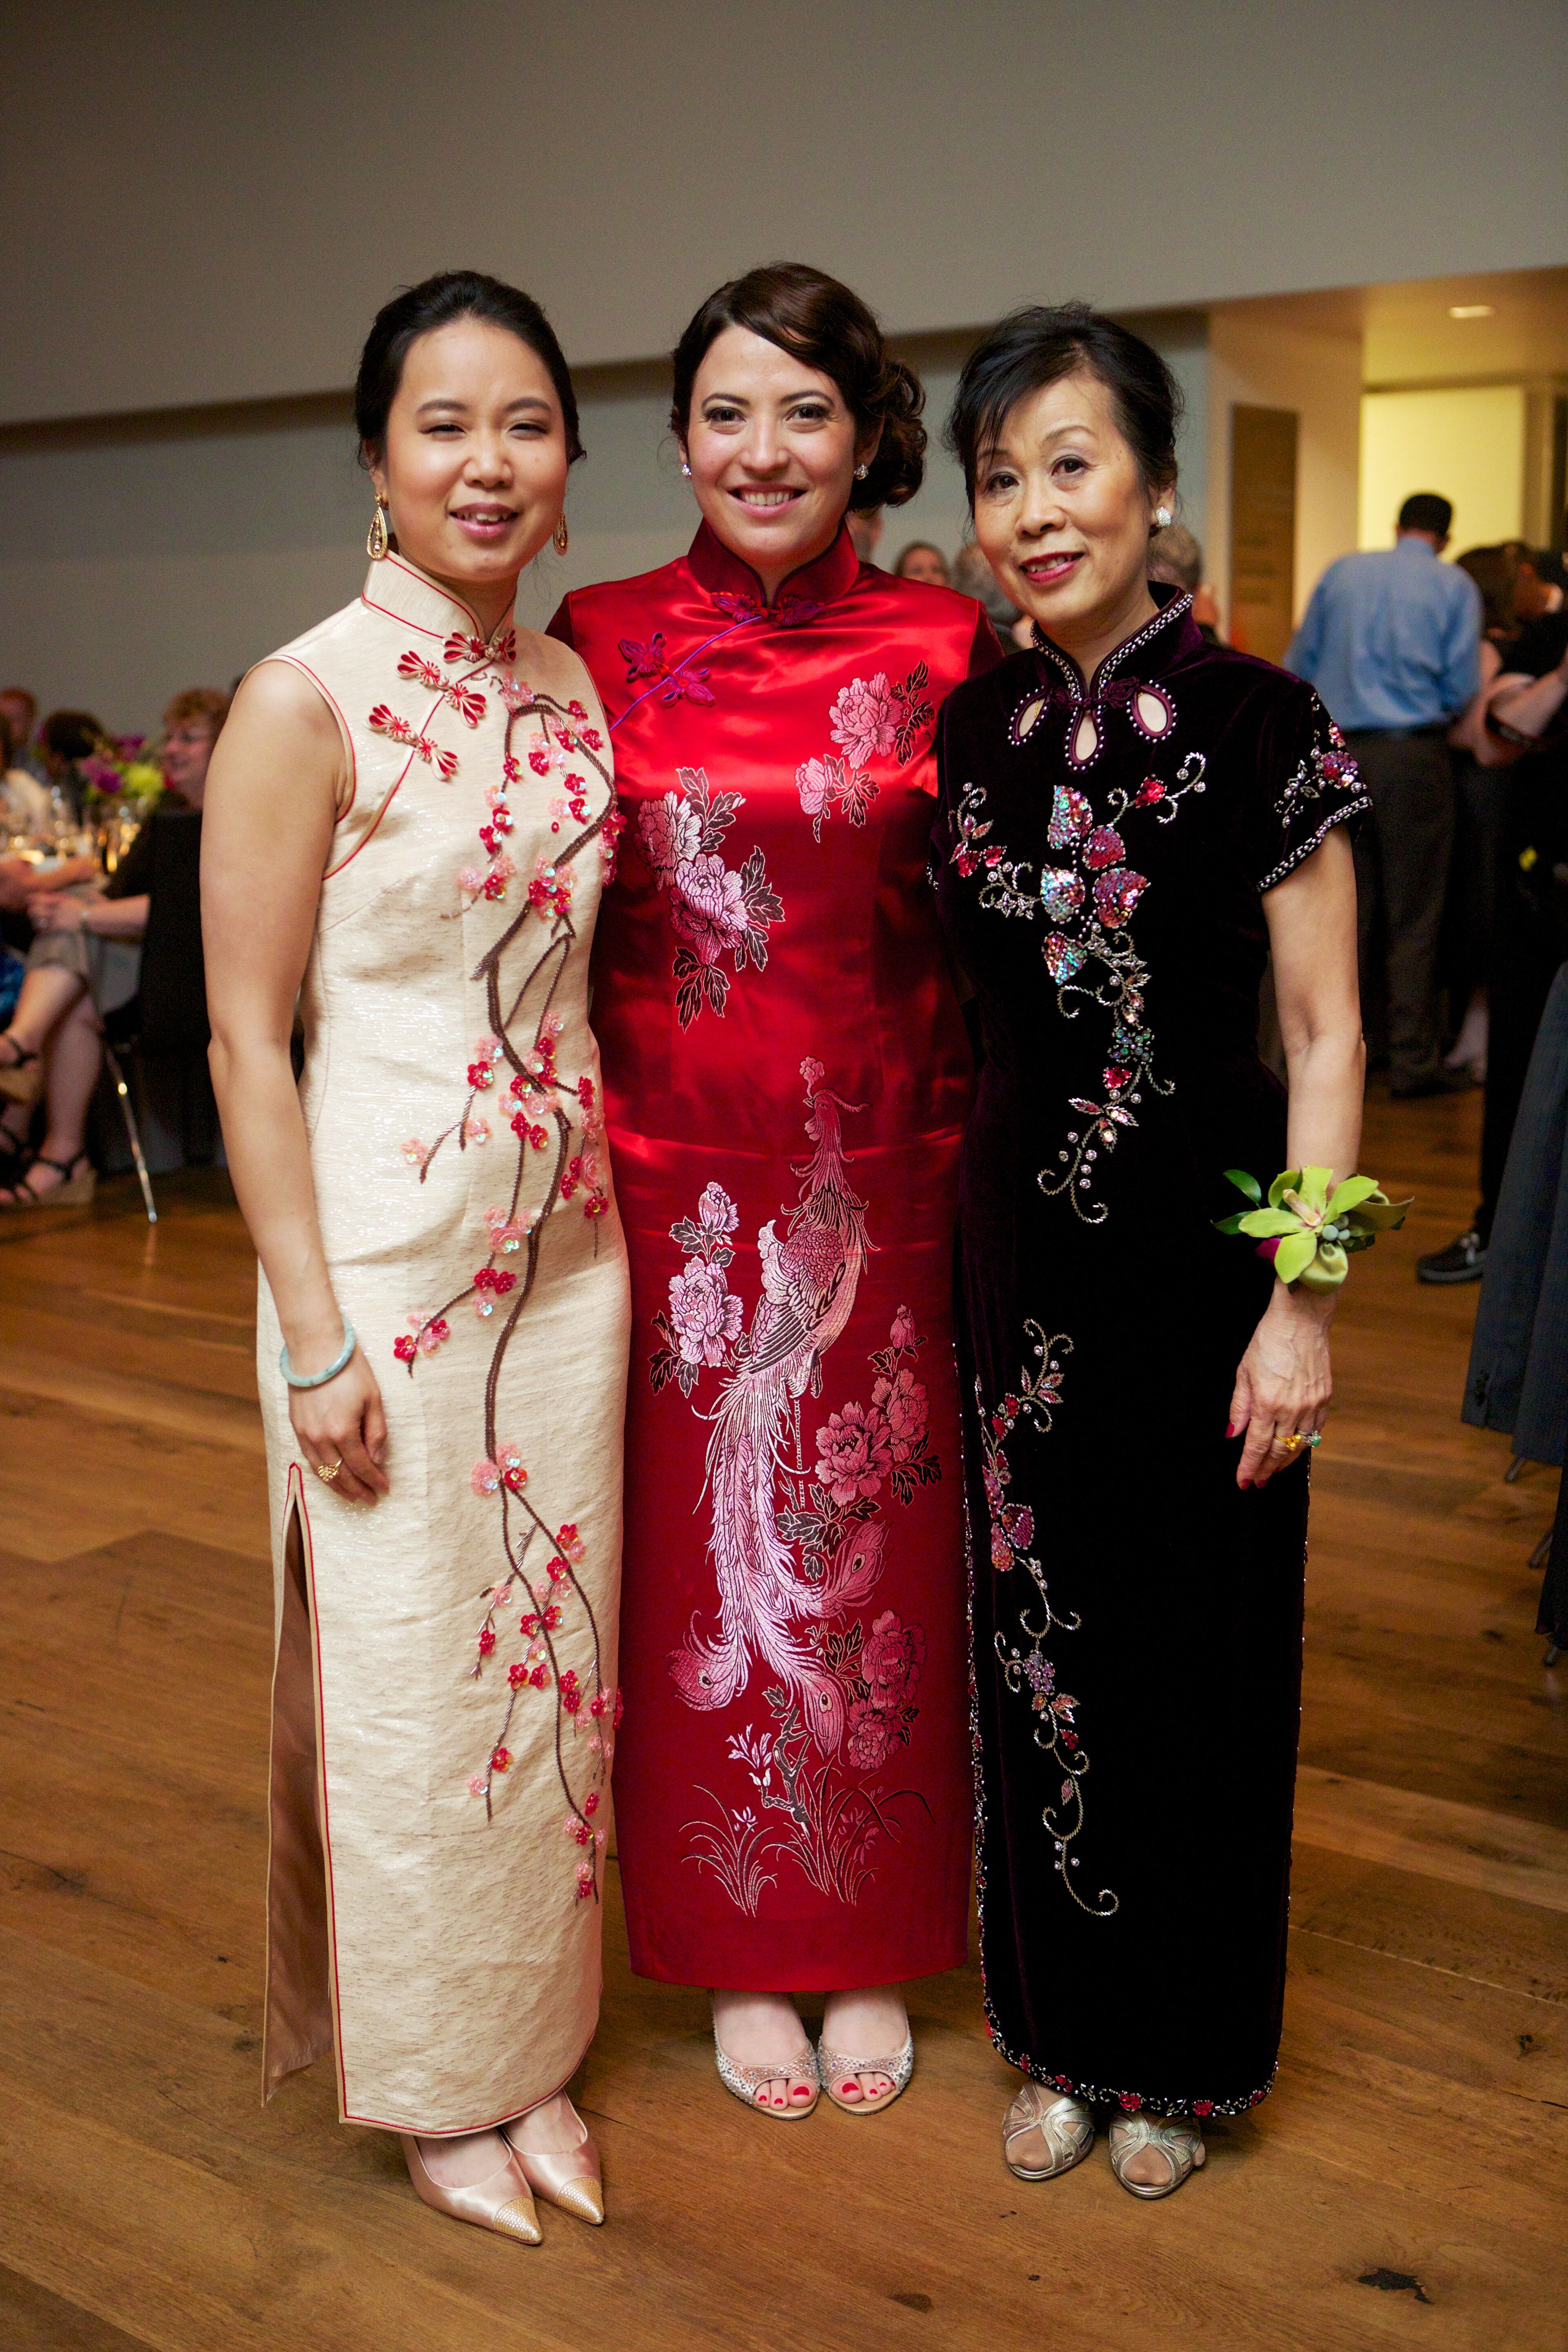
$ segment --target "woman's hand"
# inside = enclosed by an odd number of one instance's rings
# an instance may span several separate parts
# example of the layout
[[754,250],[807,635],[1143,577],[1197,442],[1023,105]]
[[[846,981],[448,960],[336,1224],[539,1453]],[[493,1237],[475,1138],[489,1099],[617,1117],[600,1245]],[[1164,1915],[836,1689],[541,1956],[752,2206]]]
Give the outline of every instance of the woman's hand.
[[88,902],[77,898],[49,893],[36,892],[29,898],[27,912],[35,929],[40,931],[79,931],[88,928],[85,919]]
[[1230,1407],[1228,1434],[1247,1437],[1237,1472],[1237,1486],[1261,1486],[1308,1449],[1304,1445],[1288,1449],[1279,1441],[1322,1430],[1333,1392],[1328,1331],[1338,1302],[1336,1296],[1293,1291],[1276,1281],[1271,1299],[1239,1366]]
[[326,1483],[342,1497],[370,1502],[390,1490],[383,1467],[386,1441],[386,1425],[379,1385],[358,1348],[344,1370],[320,1389],[289,1390],[290,1421],[311,1465],[342,1465],[337,1475]]

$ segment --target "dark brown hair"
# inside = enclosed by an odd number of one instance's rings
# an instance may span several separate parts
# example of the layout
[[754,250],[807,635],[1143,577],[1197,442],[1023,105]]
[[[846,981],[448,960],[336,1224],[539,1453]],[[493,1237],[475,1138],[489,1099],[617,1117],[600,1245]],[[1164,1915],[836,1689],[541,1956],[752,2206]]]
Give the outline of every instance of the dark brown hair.
[[754,269],[718,289],[693,316],[673,353],[671,428],[685,444],[694,381],[701,361],[718,336],[729,327],[744,328],[833,381],[864,438],[881,429],[880,442],[864,479],[853,482],[848,505],[854,510],[905,504],[921,486],[927,435],[920,420],[924,404],[924,391],[913,371],[889,355],[873,312],[850,289],[817,269],[795,263],[777,263]]
[[569,463],[585,455],[580,437],[578,411],[570,373],[561,346],[540,304],[521,289],[479,271],[448,271],[433,276],[397,294],[378,311],[362,352],[354,391],[354,411],[362,466],[367,451],[379,453],[384,445],[388,419],[410,347],[421,336],[468,316],[511,332],[544,362],[562,408]]
[[1173,488],[1177,473],[1175,439],[1183,411],[1181,390],[1164,360],[1152,346],[1115,320],[1077,301],[1053,308],[1027,305],[1000,320],[972,352],[962,371],[944,435],[945,445],[962,465],[972,509],[978,469],[1012,409],[1022,399],[1082,370],[1109,392],[1119,429],[1131,450],[1147,490],[1157,493]]

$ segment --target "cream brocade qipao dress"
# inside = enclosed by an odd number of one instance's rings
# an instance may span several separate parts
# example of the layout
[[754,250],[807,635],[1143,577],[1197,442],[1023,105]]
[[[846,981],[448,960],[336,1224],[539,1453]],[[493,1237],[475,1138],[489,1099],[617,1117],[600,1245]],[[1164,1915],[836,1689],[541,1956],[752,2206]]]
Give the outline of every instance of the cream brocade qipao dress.
[[593,2039],[600,1991],[604,1829],[616,1724],[623,1425],[628,1318],[626,1255],[601,1134],[599,1055],[587,1022],[588,960],[598,898],[619,831],[606,730],[587,671],[570,650],[505,623],[487,638],[468,611],[396,555],[373,565],[362,598],[281,650],[334,708],[353,761],[353,802],[335,830],[301,1001],[307,1050],[301,1090],[320,1220],[333,1290],[383,1390],[390,1494],[372,1506],[345,1500],[311,1475],[289,1418],[278,1318],[261,1278],[258,1360],[268,1456],[277,1599],[265,2088],[334,2047],[343,2119],[433,2134],[469,2131],[518,2113],[564,2084]]

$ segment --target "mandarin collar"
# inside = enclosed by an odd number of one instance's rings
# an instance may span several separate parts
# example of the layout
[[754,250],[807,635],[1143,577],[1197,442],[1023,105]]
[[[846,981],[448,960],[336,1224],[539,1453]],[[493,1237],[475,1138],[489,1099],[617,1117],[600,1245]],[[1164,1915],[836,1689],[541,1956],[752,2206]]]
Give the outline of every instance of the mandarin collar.
[[1156,676],[1183,656],[1203,646],[1202,634],[1191,616],[1193,594],[1165,583],[1149,583],[1150,593],[1159,608],[1155,617],[1102,658],[1086,689],[1079,664],[1035,624],[1032,632],[1035,649],[1067,675],[1081,692],[1092,692],[1131,661],[1141,676]]
[[760,580],[752,567],[721,542],[704,520],[700,526],[688,555],[688,564],[700,587],[722,608],[742,618],[752,612],[789,624],[806,620],[844,595],[858,581],[862,566],[843,522],[833,543],[820,556],[785,577],[773,607],[766,606]]
[[410,628],[447,641],[457,635],[471,641],[475,658],[510,659],[515,647],[515,627],[511,611],[505,612],[488,636],[471,609],[401,555],[390,552],[384,559],[371,562],[361,601],[369,609],[392,617]]

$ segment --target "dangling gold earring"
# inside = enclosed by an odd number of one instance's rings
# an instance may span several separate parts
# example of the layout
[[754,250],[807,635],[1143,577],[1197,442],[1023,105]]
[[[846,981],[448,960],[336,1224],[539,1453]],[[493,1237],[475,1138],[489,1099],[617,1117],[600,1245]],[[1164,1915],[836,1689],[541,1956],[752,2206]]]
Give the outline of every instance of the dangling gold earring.
[[563,510],[553,533],[554,544],[559,553],[564,555],[569,550],[569,532]]
[[366,541],[367,554],[374,562],[386,559],[390,546],[390,535],[388,526],[389,511],[386,501],[377,493],[373,520]]

